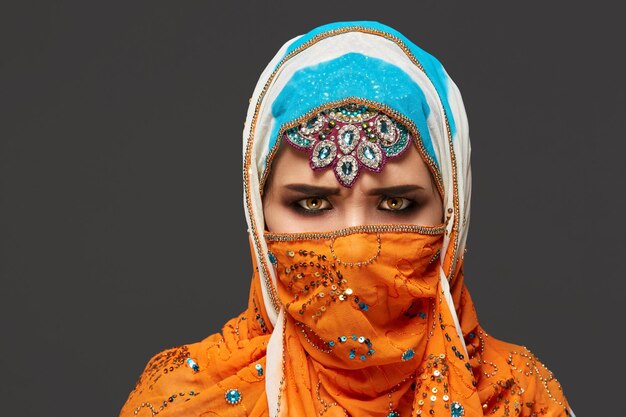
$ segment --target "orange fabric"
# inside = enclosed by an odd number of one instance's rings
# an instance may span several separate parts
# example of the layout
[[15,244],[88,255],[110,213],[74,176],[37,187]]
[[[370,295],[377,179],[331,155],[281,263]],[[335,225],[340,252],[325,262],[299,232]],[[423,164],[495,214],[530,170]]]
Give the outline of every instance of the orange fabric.
[[[434,234],[425,228],[421,231],[356,231],[325,235],[266,235],[278,274],[277,290],[284,309],[284,356],[285,376],[282,388],[290,406],[289,410],[281,410],[281,416],[387,416],[393,409],[402,417],[417,415],[451,416],[455,401],[463,407],[464,416],[567,416],[567,404],[559,384],[549,371],[525,348],[494,339],[480,327],[471,298],[464,284],[462,260],[458,265],[451,292],[465,340],[460,341],[438,277],[443,231]],[[200,342],[167,350],[156,355],[149,362],[119,416],[269,416],[265,390],[265,354],[272,328],[264,312],[259,276],[255,273],[252,279],[247,310],[227,322],[220,333],[213,334]],[[241,403],[229,404],[225,398],[226,391],[235,387],[241,395]],[[185,362],[191,357],[199,367],[196,372]],[[464,353],[463,345],[467,345],[468,357]]]

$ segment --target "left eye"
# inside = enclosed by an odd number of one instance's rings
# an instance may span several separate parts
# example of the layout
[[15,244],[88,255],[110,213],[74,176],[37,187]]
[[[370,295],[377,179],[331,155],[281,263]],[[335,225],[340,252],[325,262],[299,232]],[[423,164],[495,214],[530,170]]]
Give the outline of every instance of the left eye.
[[405,198],[401,197],[387,197],[382,200],[379,206],[379,209],[387,210],[392,211],[397,211],[404,210],[411,205],[411,201]]

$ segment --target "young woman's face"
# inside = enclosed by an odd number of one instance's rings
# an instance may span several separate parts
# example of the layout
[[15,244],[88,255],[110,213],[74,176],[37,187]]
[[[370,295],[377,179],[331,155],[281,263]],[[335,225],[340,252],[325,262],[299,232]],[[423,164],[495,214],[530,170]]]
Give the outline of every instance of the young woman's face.
[[331,169],[316,172],[310,168],[307,153],[283,145],[274,159],[263,197],[263,206],[267,231],[278,233],[313,232],[329,231],[354,226],[372,224],[413,224],[431,226],[443,223],[443,204],[429,171],[415,147],[411,145],[401,157],[388,160],[381,173],[373,173],[363,169],[351,189],[340,185]]

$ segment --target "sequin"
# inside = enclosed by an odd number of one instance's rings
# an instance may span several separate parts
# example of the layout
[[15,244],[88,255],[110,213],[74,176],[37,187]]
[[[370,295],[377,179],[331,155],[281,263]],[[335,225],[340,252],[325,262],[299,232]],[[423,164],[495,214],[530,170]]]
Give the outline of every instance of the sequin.
[[186,361],[187,365],[195,372],[198,372],[200,368],[199,367],[195,361],[191,358],[187,358]]
[[387,417],[400,417],[400,414],[396,411],[395,410],[390,412],[387,415]]
[[412,348],[408,348],[402,355],[402,359],[403,361],[407,361],[413,358],[415,353],[413,349]]
[[234,405],[240,403],[242,399],[242,395],[238,389],[233,388],[226,391],[225,395],[225,399],[228,404]]
[[273,265],[277,265],[277,260],[274,254],[270,251],[269,253],[268,251],[268,257],[270,261]]
[[263,368],[261,364],[257,364],[256,363],[255,368],[257,371],[258,376],[262,376],[263,374]]
[[464,415],[464,410],[461,404],[457,402],[453,402],[451,405],[450,409],[451,415],[453,417],[460,417]]

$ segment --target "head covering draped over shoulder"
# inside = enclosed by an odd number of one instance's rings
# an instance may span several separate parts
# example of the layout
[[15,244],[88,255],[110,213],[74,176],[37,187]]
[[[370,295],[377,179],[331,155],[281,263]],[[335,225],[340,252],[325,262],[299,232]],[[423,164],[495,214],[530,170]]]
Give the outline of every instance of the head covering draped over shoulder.
[[[468,123],[460,92],[439,61],[395,30],[377,22],[361,21],[326,24],[287,42],[264,70],[252,95],[243,132],[244,200],[254,271],[247,310],[227,322],[221,331],[200,342],[169,349],[152,357],[120,415],[209,416],[402,416],[426,414],[443,416],[514,415],[573,416],[558,382],[543,364],[525,347],[499,341],[486,333],[480,325],[469,293],[464,283],[463,264],[470,212],[471,177]],[[418,233],[377,230],[375,235],[360,230],[298,239],[265,233],[262,194],[274,158],[285,132],[327,110],[354,102],[381,112],[405,125],[441,192],[447,221],[437,229],[415,227]],[[364,250],[371,249],[371,279],[385,280],[383,262],[394,240],[426,249],[406,254],[411,272],[396,264],[400,275],[420,272],[421,284],[415,287],[404,277],[388,278],[398,300],[414,299],[422,308],[402,310],[409,325],[400,329],[391,302],[383,314],[356,297],[357,287],[342,288],[350,279],[347,267],[344,278],[336,253],[342,244],[338,236],[346,237],[346,242],[362,241]],[[345,320],[356,328],[366,312],[374,317],[370,334],[353,334],[345,323],[346,334],[323,342],[323,324],[316,331],[296,319],[308,305],[294,306],[286,291],[299,277],[293,268],[281,269],[291,258],[302,261],[304,256],[311,266],[336,278],[331,288],[314,289],[317,297],[324,297],[323,290],[343,301],[352,296]],[[328,242],[336,262],[325,267],[326,255],[301,249],[295,254],[290,245],[294,240],[323,248]],[[350,355],[335,361],[334,352],[344,347]],[[416,348],[394,346],[410,339]],[[330,321],[324,321],[329,328],[339,331]]]

